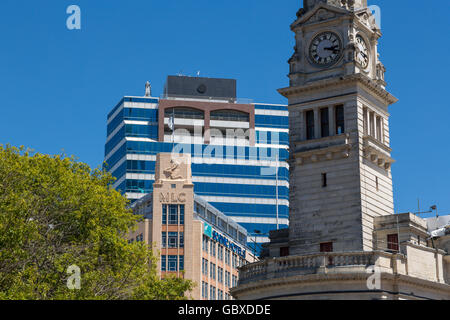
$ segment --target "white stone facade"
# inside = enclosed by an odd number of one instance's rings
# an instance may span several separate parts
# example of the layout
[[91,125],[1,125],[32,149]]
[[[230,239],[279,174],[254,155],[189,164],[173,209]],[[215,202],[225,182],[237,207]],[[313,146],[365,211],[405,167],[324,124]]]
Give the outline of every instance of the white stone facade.
[[381,33],[365,1],[335,0],[304,0],[304,8],[297,13],[297,20],[290,26],[296,37],[295,53],[290,60],[290,86],[278,91],[289,100],[290,126],[290,230],[272,231],[271,242],[266,248],[264,260],[241,268],[239,287],[232,289],[232,294],[239,299],[450,299],[450,279],[449,236],[431,240],[426,222],[412,214],[394,215],[393,189],[391,167],[395,161],[391,156],[388,107],[398,101],[386,89],[384,78],[385,69],[379,58],[377,46]]

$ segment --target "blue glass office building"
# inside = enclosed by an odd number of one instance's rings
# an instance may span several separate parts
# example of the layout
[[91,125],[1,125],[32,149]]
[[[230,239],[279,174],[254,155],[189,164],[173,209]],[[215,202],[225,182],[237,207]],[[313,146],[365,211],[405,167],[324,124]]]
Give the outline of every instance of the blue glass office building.
[[249,246],[254,247],[255,242],[259,244],[267,242],[269,230],[288,228],[289,198],[288,146],[289,142],[288,119],[287,106],[260,103],[244,102],[235,97],[235,80],[183,77],[168,77],[163,97],[157,98],[151,97],[148,89],[144,97],[124,96],[108,115],[107,124],[107,139],[105,147],[105,160],[107,169],[117,178],[113,186],[124,194],[133,202],[151,192],[154,179],[156,155],[161,152],[171,152],[190,153],[192,158],[192,170],[195,193],[244,227],[248,232]]

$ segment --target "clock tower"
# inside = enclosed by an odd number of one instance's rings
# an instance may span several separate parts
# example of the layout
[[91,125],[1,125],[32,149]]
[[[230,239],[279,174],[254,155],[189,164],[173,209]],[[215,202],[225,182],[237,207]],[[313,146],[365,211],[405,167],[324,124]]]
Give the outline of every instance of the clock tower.
[[296,21],[290,26],[295,35],[294,55],[290,58],[289,86],[278,91],[289,100],[290,124],[290,209],[289,250],[291,255],[307,254],[322,251],[371,251],[375,246],[373,239],[374,217],[394,214],[391,168],[392,163],[389,133],[389,106],[398,100],[386,91],[385,70],[376,47],[382,34],[371,12],[367,7],[367,0],[304,0],[304,7],[298,11]]

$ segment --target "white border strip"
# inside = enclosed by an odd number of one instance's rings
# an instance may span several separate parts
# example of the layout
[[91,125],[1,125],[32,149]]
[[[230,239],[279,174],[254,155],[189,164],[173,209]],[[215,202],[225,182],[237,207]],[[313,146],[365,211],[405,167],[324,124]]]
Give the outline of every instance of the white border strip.
[[[125,108],[147,109],[159,109],[159,107],[158,103],[154,103],[132,102],[124,101],[120,106],[107,120],[107,124],[108,124],[113,120],[114,120],[118,113],[122,111]],[[142,97],[134,97],[126,96],[121,99],[126,98],[144,98]],[[157,98],[149,97],[149,99],[155,99],[160,100]]]
[[[235,178],[229,178],[209,176],[193,176],[192,179],[194,183],[207,183],[230,184],[245,185],[268,186],[277,186],[276,180],[262,179],[257,179]],[[151,174],[128,173],[121,178],[129,180],[138,180],[155,181],[155,175]],[[279,180],[278,183],[279,187],[284,187],[289,188],[289,182],[283,180]]]
[[275,116],[289,117],[289,112],[287,111],[275,110],[259,109],[255,109],[255,115],[260,115]]
[[[215,203],[230,203],[251,204],[272,205],[276,205],[276,199],[264,198],[253,198],[231,197],[224,197],[204,196],[200,196],[206,201],[212,204]],[[126,198],[135,200],[140,199],[147,195],[146,193],[126,193]],[[289,200],[280,199],[278,202],[279,206],[289,206]]]
[[[273,217],[267,218],[269,217],[262,217],[254,216],[256,217],[250,216],[230,216],[232,219],[238,223],[243,223],[264,224],[272,224],[276,225],[277,223],[277,219]],[[282,225],[289,225],[289,219],[284,218],[280,218],[279,220],[278,218],[278,223]]]
[[[254,160],[232,159],[227,159],[219,158],[221,159],[211,158],[206,158],[194,157],[191,162],[197,164],[218,164],[235,165],[252,166],[256,166],[264,168],[271,167],[275,168],[277,165],[277,161],[259,160]],[[127,160],[148,161],[156,161],[156,156],[152,155],[134,154],[127,154]],[[285,162],[278,161],[278,167],[289,169],[289,164]]]
[[105,162],[108,162],[109,158],[113,155],[114,155],[115,152],[125,144],[126,140],[127,139],[123,139],[106,155],[105,160]]
[[269,243],[270,241],[270,240],[268,236],[266,237],[254,237],[248,236],[247,239],[248,239],[247,242],[252,243]]
[[276,128],[260,127],[255,127],[255,131],[266,132],[274,132],[285,133],[289,133],[289,129]]

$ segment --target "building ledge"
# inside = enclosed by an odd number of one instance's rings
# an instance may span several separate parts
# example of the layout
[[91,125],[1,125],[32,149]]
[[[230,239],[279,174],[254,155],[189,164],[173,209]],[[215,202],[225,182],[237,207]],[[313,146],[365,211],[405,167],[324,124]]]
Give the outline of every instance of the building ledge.
[[351,147],[349,134],[342,134],[338,135],[319,139],[303,141],[294,143],[295,147],[293,158],[294,157],[296,164],[301,165],[308,161],[313,162],[332,160],[338,158],[345,158],[349,157]]
[[392,149],[388,147],[379,141],[370,136],[365,136],[363,139],[363,145],[364,157],[373,163],[380,167],[384,168],[385,170],[389,170],[395,161],[390,155],[392,151]]
[[[356,287],[358,281],[365,285],[369,277],[375,272],[379,273],[381,278],[393,283],[395,288],[397,284],[406,284],[422,288],[428,288],[435,292],[439,291],[450,298],[450,285],[442,279],[432,280],[408,273],[408,266],[407,255],[397,254],[380,251],[363,252],[321,253],[268,259],[241,267],[238,287],[232,289],[232,295],[239,297],[244,297],[248,294],[267,294],[271,292],[282,292],[277,289],[273,290],[269,287],[299,286],[299,294],[303,294],[303,285],[310,283],[309,288],[319,288],[321,283],[327,282],[326,288],[330,287],[330,282],[351,284]],[[261,295],[258,299],[265,299]]]

